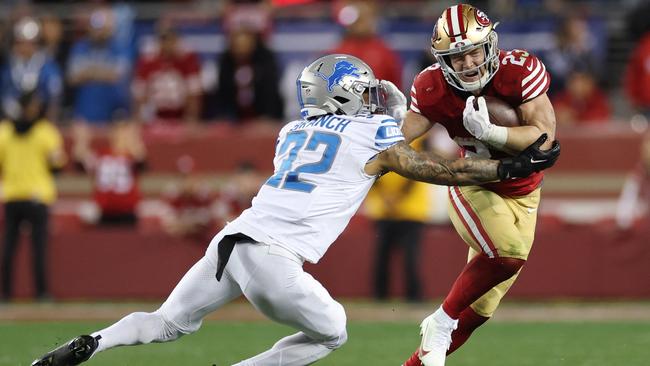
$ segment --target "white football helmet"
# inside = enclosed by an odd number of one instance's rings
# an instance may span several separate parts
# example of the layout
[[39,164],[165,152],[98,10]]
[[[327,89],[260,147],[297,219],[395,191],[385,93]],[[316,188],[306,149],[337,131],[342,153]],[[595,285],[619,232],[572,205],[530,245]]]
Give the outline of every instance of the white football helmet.
[[375,113],[384,113],[385,109],[380,83],[375,77],[370,67],[359,59],[353,56],[342,54],[333,54],[319,58],[304,69],[297,80],[297,94],[301,109],[301,115],[304,119],[327,114],[336,114],[353,115],[364,112]]
[[[497,72],[499,67],[499,61],[498,36],[494,29],[499,23],[492,23],[485,13],[472,5],[460,4],[449,7],[445,10],[435,24],[431,41],[431,52],[435,56],[448,83],[457,89],[470,92],[483,88]],[[485,61],[475,69],[457,72],[452,67],[449,56],[467,52],[480,47],[484,49]],[[462,81],[461,75],[474,72],[479,71],[479,79],[472,82]]]

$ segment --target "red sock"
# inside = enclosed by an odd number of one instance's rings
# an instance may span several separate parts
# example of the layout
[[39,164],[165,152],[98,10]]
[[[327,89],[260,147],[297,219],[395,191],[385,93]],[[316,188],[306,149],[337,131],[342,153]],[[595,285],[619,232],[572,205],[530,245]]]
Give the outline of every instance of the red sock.
[[476,313],[471,307],[467,307],[460,315],[457,329],[452,334],[452,342],[447,354],[448,356],[465,343],[475,329],[476,329],[486,322],[490,318],[484,317]]
[[513,276],[524,264],[526,260],[502,257],[490,258],[487,255],[479,254],[472,259],[465,267],[454,283],[442,306],[444,311],[452,318],[458,319],[462,311],[463,311],[493,287]]
[[409,359],[402,364],[402,366],[421,366],[422,364],[419,358],[419,347],[409,358]]
[[[442,306],[444,311],[451,317],[459,320],[458,329],[452,333],[452,344],[447,354],[451,353],[460,347],[468,339],[472,332],[489,319],[476,314],[469,306],[493,287],[513,276],[525,264],[525,260],[504,257],[490,258],[483,254],[478,254],[465,267],[454,283]],[[422,366],[419,357],[419,350],[416,350],[402,366]]]

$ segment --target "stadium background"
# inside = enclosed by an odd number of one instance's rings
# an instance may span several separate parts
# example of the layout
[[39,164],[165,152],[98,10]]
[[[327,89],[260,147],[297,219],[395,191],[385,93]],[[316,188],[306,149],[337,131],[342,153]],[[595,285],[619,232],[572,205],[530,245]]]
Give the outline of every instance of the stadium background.
[[[617,224],[617,208],[624,183],[641,163],[641,150],[648,119],[634,109],[623,88],[623,72],[641,34],[630,33],[631,13],[650,11],[641,1],[475,1],[494,20],[498,20],[501,49],[524,48],[542,57],[555,46],[554,36],[562,16],[585,14],[595,43],[594,53],[603,67],[599,85],[606,92],[613,111],[607,123],[558,125],[558,133],[563,145],[562,158],[545,178],[535,246],[525,271],[508,295],[502,320],[517,322],[543,321],[592,322],[597,329],[602,322],[620,321],[624,332],[602,327],[608,333],[642,342],[650,337],[649,228],[644,197],[639,197],[632,226],[624,229]],[[192,157],[193,173],[217,189],[226,187],[242,163],[252,164],[262,175],[270,175],[276,134],[281,124],[241,123],[208,118],[191,134],[183,123],[148,123],[141,130],[148,154],[148,170],[139,178],[143,198],[138,208],[139,223],[132,227],[105,227],[86,224],[80,214],[92,198],[92,179],[69,168],[57,177],[59,199],[53,207],[49,253],[49,277],[51,299],[43,303],[31,301],[34,290],[32,286],[30,248],[25,237],[16,258],[15,301],[0,305],[0,317],[6,326],[0,339],[7,340],[35,331],[35,320],[64,320],[72,323],[53,326],[64,334],[50,334],[50,342],[60,341],[91,325],[84,320],[107,322],[133,309],[129,303],[142,301],[146,310],[164,298],[189,266],[202,255],[208,241],[173,236],[163,230],[159,213],[165,208],[162,196],[167,186],[182,179],[177,162],[183,156]],[[400,303],[404,293],[399,251],[391,263],[390,302],[372,302],[372,271],[376,237],[372,223],[361,211],[319,264],[305,267],[336,297],[349,302],[352,321],[396,321],[412,333],[411,344],[417,345],[416,324],[447,290],[464,263],[467,248],[441,213],[433,212],[422,243],[421,267],[423,304]],[[199,54],[204,88],[215,88],[218,57],[227,46],[223,19],[233,2],[191,1],[105,3],[132,17],[130,51],[134,56],[155,44],[156,21],[171,18],[185,46]],[[343,28],[337,16],[342,4],[323,1],[269,1],[272,19],[265,36],[282,69],[281,93],[285,100],[285,121],[297,115],[293,89],[295,76],[306,63],[338,44]],[[384,1],[379,33],[403,60],[402,89],[407,90],[427,49],[433,22],[450,1]],[[78,19],[99,5],[94,2],[17,1],[0,4],[6,34],[19,10],[60,17],[68,38],[79,32]],[[229,327],[246,326],[250,320],[269,326],[239,302],[216,317]],[[68,151],[72,143],[70,101],[57,122],[66,139]],[[633,343],[627,365],[642,365],[648,353]],[[43,332],[37,344],[26,350],[28,359],[50,346]],[[495,337],[520,331],[508,324],[494,327]],[[542,355],[533,355],[531,363],[515,360],[500,364],[543,365]],[[561,361],[562,350],[552,364],[599,365],[595,362]],[[105,127],[92,128],[101,145],[108,135]],[[543,343],[568,329],[557,329],[538,339]],[[7,354],[0,364],[15,364],[17,359]],[[465,364],[474,364],[478,356],[466,356]],[[414,348],[407,344],[401,354],[405,356]],[[435,201],[436,207],[446,207],[445,201]],[[596,331],[586,326],[585,334]],[[610,362],[618,358],[613,350]],[[346,364],[340,359],[330,364]]]

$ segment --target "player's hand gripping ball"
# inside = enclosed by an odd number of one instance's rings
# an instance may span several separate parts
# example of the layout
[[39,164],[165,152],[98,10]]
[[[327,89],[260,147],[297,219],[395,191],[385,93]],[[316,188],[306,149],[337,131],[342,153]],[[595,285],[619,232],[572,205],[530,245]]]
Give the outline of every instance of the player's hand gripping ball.
[[480,97],[470,96],[466,101],[466,105],[463,114],[463,125],[468,132],[477,139],[487,143],[498,148],[504,145],[507,140],[507,131],[506,127],[511,127],[519,124],[519,119],[515,110],[509,106],[504,102],[492,97]]

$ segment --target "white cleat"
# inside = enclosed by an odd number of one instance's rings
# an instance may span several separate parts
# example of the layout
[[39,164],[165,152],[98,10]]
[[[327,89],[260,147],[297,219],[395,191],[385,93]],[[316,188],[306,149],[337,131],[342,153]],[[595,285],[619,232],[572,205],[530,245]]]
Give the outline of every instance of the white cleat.
[[441,307],[423,320],[420,326],[422,338],[420,348],[420,360],[424,366],[444,366],[447,352],[451,344],[451,336],[453,331],[457,328],[458,320],[453,319],[446,314]]

